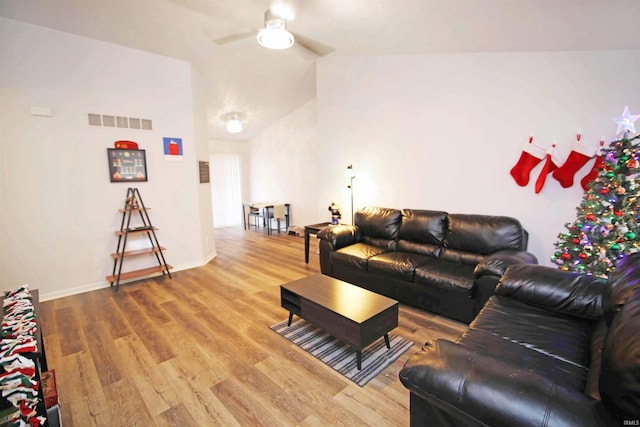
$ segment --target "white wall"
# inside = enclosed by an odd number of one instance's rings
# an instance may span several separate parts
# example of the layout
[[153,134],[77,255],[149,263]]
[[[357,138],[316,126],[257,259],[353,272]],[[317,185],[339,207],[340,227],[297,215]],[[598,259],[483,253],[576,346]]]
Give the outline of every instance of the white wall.
[[207,130],[208,126],[207,122],[206,111],[207,100],[205,96],[208,91],[206,88],[206,81],[192,66],[191,71],[192,83],[194,134],[196,161],[196,176],[195,180],[197,184],[199,208],[198,212],[199,216],[198,224],[200,228],[199,233],[201,241],[201,248],[204,259],[201,263],[206,263],[217,255],[214,238],[212,208],[212,195],[210,183],[199,183],[199,161],[209,162],[209,144],[207,140]]
[[315,208],[319,199],[318,188],[323,186],[324,179],[318,172],[318,158],[316,116],[316,99],[310,101],[283,118],[250,141],[250,199],[245,201],[258,202],[270,202],[279,201],[291,204],[291,225],[303,226],[309,224],[330,220],[330,212],[320,212]]
[[582,128],[583,140],[597,145],[600,136],[612,141],[617,127],[612,118],[619,117],[626,104],[634,114],[640,112],[640,86],[636,83],[640,60],[639,51],[610,52],[499,53],[368,57],[328,57],[319,59],[317,67],[318,165],[317,174],[323,180],[315,192],[316,212],[320,217],[330,200],[339,199],[343,207],[348,206],[343,170],[351,162],[357,175],[354,182],[356,207],[371,206],[444,210],[450,212],[506,215],[519,218],[530,234],[529,250],[537,256],[541,264],[549,265],[555,242],[565,223],[573,221],[583,193],[578,180],[590,170],[591,162],[581,170],[573,187],[564,190],[551,176],[540,194],[534,194],[533,184],[542,165],[536,168],[527,187],[518,187],[509,174],[531,132],[535,134],[535,142],[546,148],[556,140],[559,157],[566,159],[578,129]]
[[[166,260],[178,269],[199,265],[212,255],[203,246],[200,206],[211,204],[198,188],[191,68],[188,63],[10,20],[0,18],[0,165],[0,220],[0,288],[9,289],[25,283],[40,290],[42,300],[108,285],[104,277],[111,273],[112,263],[109,253],[115,250],[116,240],[113,232],[119,228],[121,215],[117,210],[123,206],[127,185],[109,182],[106,148],[121,139],[135,140],[146,151],[149,182],[136,183],[146,205],[152,207],[150,213],[153,224],[159,228],[158,236],[162,245],[167,247]],[[154,129],[149,131],[88,126],[86,114],[91,112],[153,119]],[[163,158],[162,136],[183,138],[184,162],[165,162]],[[30,106],[46,106],[52,108],[53,116],[49,118],[30,116]],[[205,223],[205,242],[211,232]],[[93,266],[97,259],[101,267]]]

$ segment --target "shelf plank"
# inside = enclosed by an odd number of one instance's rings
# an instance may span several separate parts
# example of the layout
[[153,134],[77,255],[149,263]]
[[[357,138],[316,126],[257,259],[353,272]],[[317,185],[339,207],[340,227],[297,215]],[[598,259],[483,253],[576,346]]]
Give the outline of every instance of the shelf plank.
[[[133,209],[129,209],[133,212],[147,211],[151,209],[152,208],[131,208]],[[127,211],[126,209],[119,209],[120,212],[123,213]]]
[[[129,229],[128,232],[130,234],[144,232],[148,232],[152,230],[156,231],[160,229],[153,227],[143,227],[145,228],[133,229]],[[126,231],[127,230],[120,230],[115,232],[115,235],[120,236],[124,235]]]
[[[149,254],[157,252],[166,250],[166,248],[162,246],[158,247],[153,247],[140,249],[136,250],[126,251],[124,253],[124,257],[135,256],[145,254]],[[113,259],[118,259],[122,257],[120,253],[112,253],[110,254]]]
[[[138,270],[131,271],[127,272],[122,272],[120,275],[120,281],[135,278],[152,274],[165,271],[164,265],[157,265],[159,266],[150,267]],[[111,283],[116,283],[117,275],[111,275],[106,277],[107,281]],[[170,271],[174,267],[168,264],[167,263],[167,267]]]

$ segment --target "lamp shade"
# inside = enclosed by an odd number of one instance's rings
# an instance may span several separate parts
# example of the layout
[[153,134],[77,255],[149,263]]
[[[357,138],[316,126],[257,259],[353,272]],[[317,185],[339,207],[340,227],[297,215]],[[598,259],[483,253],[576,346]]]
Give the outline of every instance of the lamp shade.
[[258,33],[257,38],[259,44],[264,47],[271,49],[278,49],[276,50],[286,49],[290,47],[294,44],[294,37],[291,33],[284,29],[279,29],[265,28]]
[[286,49],[292,46],[295,41],[294,37],[286,28],[286,20],[282,18],[274,16],[268,9],[265,13],[265,28],[260,31],[257,35],[257,41],[262,46],[271,49]]

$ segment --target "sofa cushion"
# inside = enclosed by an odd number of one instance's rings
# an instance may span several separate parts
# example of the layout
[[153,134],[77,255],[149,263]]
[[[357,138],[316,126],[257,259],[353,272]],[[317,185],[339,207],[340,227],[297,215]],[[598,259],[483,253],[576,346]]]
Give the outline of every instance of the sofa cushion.
[[460,264],[463,264],[475,267],[485,259],[485,255],[453,249],[445,248],[440,253],[441,259]]
[[522,226],[518,220],[510,217],[464,214],[448,214],[448,232],[444,243],[446,248],[483,255],[506,249],[524,250],[524,234]]
[[404,252],[388,252],[383,254],[375,256],[369,259],[368,266],[368,271],[372,273],[379,274],[411,282],[414,278],[414,273],[416,268],[435,261],[435,258],[419,254]]
[[350,267],[365,271],[367,271],[368,265],[368,261],[370,258],[390,251],[391,250],[363,243],[357,243],[340,249],[330,253],[331,261],[336,264]]
[[463,295],[467,298],[473,298],[474,292],[474,278],[473,274],[474,266],[439,259],[438,260],[416,268],[415,273],[414,283],[432,287],[447,292],[451,292]]
[[398,235],[398,246],[397,250],[405,252],[410,252],[437,257],[443,244],[446,231],[446,223],[447,213],[442,211],[420,210],[404,209],[402,212],[402,220]]
[[628,298],[625,304],[613,319],[602,353],[602,361],[599,388],[602,401],[611,412],[618,413],[624,417],[638,420],[640,416],[640,336],[638,332],[640,328],[640,288],[636,288]]
[[623,259],[619,261],[615,271],[610,276],[603,294],[603,300],[605,315],[604,315],[608,325],[611,325],[612,320],[616,313],[620,311],[628,298],[635,289],[640,288],[640,271],[637,267],[640,263],[640,252],[627,255]]
[[397,209],[374,207],[366,207],[357,211],[354,216],[354,222],[360,229],[363,243],[395,250],[396,241],[402,217],[401,211]]
[[582,372],[580,390],[584,390],[587,369],[589,365],[589,354],[592,333],[597,323],[593,320],[570,316],[534,306],[509,297],[495,295],[490,297],[478,315],[470,325],[471,329],[482,330],[540,353],[576,367]]
[[456,342],[481,354],[506,363],[506,364],[523,368],[542,377],[553,378],[555,382],[564,387],[579,391],[583,390],[586,380],[587,370],[583,367],[568,363],[560,359],[555,359],[531,348],[522,345],[507,338],[483,330],[471,328],[464,332]]

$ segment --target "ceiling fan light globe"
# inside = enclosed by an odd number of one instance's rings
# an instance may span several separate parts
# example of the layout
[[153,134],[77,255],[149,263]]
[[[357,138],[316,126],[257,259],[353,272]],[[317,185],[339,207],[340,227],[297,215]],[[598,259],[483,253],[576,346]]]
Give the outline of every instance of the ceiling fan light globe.
[[238,133],[242,132],[243,128],[242,123],[240,120],[236,119],[230,119],[226,124],[226,130],[230,133]]
[[267,27],[259,32],[257,36],[257,40],[260,45],[266,48],[273,49],[286,49],[292,46],[295,40],[293,35],[285,29],[281,28],[271,28]]

